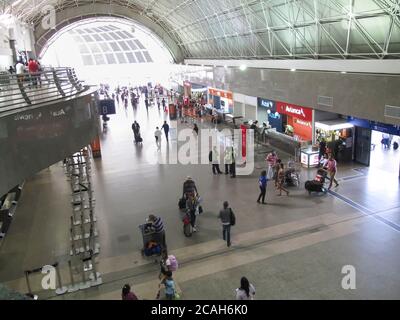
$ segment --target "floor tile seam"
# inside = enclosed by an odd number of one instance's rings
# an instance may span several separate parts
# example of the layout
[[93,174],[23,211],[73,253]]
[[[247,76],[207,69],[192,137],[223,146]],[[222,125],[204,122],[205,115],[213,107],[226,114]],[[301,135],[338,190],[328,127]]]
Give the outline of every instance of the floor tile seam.
[[[294,251],[317,244],[321,242],[325,242],[342,236],[355,231],[352,227],[349,228],[352,230],[342,230],[343,233],[339,233],[332,230],[321,240],[313,239],[314,238],[318,238],[319,235],[314,233],[312,234],[306,234],[302,237],[309,237],[312,239],[306,239],[309,241],[305,244],[300,242],[296,242],[297,246],[293,247],[288,244],[281,244],[281,248],[276,252],[267,252],[272,250],[270,247],[277,244],[270,243],[266,245],[256,248],[252,248],[251,252],[252,251],[263,249],[265,250],[264,256],[253,254],[253,258],[249,259],[240,259],[240,261],[246,261],[245,263],[240,262],[237,264],[232,265],[228,268],[219,268],[222,270],[216,271],[211,271],[211,273],[206,274],[202,274],[193,272],[193,265],[191,268],[190,266],[182,267],[186,271],[190,269],[190,274],[189,279],[187,275],[187,277],[179,276],[182,272],[177,274],[176,279],[177,283],[184,283],[202,277],[209,275],[216,272],[224,271],[236,268],[246,264],[250,264],[258,261],[268,259],[276,256]],[[146,282],[139,283],[144,286],[147,283],[153,283],[156,281],[153,280]],[[117,281],[127,280],[133,278],[128,276]],[[216,256],[216,259],[222,260],[221,259],[225,260],[227,258],[219,256]],[[225,252],[230,255],[238,254],[231,251]],[[210,264],[209,261],[195,262],[199,264],[203,263]],[[295,238],[285,240],[288,242],[295,240]],[[111,295],[113,292],[109,292],[105,295]],[[119,290],[114,292],[119,295]],[[197,267],[204,270],[202,266]],[[328,230],[324,230],[320,233],[327,231]],[[278,244],[279,247],[279,241]]]
[[385,218],[378,216],[378,214],[382,212],[378,211],[375,212],[363,206],[343,195],[336,192],[330,190],[329,193],[332,196],[342,201],[360,212],[366,217],[369,217],[374,219],[384,224],[392,229],[397,232],[400,232],[400,226],[397,224]]

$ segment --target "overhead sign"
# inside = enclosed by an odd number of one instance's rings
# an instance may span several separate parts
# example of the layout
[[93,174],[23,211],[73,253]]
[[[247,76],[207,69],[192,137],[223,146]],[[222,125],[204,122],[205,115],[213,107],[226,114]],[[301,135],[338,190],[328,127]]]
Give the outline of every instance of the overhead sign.
[[398,125],[385,124],[383,123],[368,120],[352,117],[348,117],[348,121],[355,126],[361,127],[385,133],[395,135],[400,135],[400,126]]
[[312,120],[312,109],[296,105],[290,104],[283,102],[276,102],[277,113],[278,112],[282,114],[286,114],[305,121],[311,122]]
[[210,95],[216,96],[220,96],[222,98],[226,98],[232,100],[233,98],[233,93],[229,91],[220,90],[211,88],[208,89]]
[[265,108],[274,112],[276,111],[275,102],[271,100],[261,98],[257,98],[259,108],[260,107]]

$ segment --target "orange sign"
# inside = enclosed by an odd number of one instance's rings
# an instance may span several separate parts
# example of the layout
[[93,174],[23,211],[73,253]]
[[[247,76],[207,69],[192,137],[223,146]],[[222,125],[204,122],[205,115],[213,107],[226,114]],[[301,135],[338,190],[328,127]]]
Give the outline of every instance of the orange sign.
[[217,89],[209,88],[208,90],[210,95],[217,96],[221,96],[219,97],[226,98],[232,100],[233,100],[233,93],[229,91],[226,91]]
[[98,158],[102,156],[101,153],[101,148],[100,139],[98,136],[91,144],[92,151],[93,155],[94,158]]

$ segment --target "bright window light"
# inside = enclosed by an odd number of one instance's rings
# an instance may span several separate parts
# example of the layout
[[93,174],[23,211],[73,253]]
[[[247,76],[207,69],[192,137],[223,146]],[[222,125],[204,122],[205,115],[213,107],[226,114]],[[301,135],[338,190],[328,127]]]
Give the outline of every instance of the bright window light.
[[247,66],[246,65],[242,65],[239,67],[241,71],[245,71],[247,68]]

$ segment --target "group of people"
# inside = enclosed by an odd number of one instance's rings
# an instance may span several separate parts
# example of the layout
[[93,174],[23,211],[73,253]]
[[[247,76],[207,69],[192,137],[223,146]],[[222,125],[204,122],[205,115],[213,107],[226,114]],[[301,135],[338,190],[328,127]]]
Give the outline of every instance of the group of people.
[[[224,157],[225,173],[226,175],[230,174],[231,178],[236,178],[236,160],[235,162],[236,156],[234,148],[234,147],[229,146],[225,148]],[[216,146],[215,145],[211,151],[210,149],[209,156],[209,162],[211,163],[212,167],[212,171],[214,175],[223,174],[223,173],[220,168],[220,155]]]
[[275,185],[276,190],[279,191],[278,196],[281,196],[283,190],[289,196],[289,191],[285,187],[285,167],[281,160],[275,151],[273,151],[267,155],[266,159],[267,166],[267,170],[262,171],[258,181],[260,190],[260,194],[257,200],[257,204],[262,200],[261,204],[266,204],[265,200],[267,184],[267,181],[273,180]]
[[8,71],[11,74],[16,74],[17,76],[18,84],[21,85],[25,81],[29,81],[29,87],[36,87],[41,86],[41,80],[40,71],[42,71],[41,65],[39,61],[34,59],[30,59],[26,64],[22,60],[18,60],[14,69],[11,65]]

